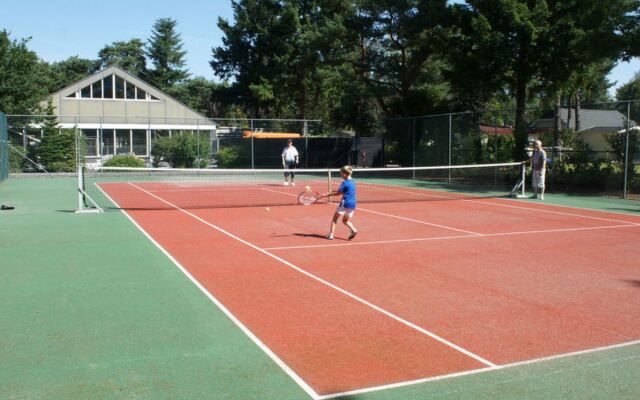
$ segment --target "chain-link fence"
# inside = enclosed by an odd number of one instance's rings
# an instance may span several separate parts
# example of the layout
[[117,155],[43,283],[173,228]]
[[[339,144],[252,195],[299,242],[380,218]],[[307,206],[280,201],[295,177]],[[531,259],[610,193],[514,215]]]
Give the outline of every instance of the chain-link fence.
[[[314,168],[337,167],[347,164],[363,167],[456,165],[513,162],[526,157],[516,143],[516,118],[522,118],[522,144],[530,152],[534,140],[541,140],[548,157],[547,189],[551,191],[570,193],[594,193],[627,197],[640,196],[640,156],[639,141],[640,100],[565,107],[561,106],[554,109],[530,108],[517,115],[516,110],[495,110],[435,115],[387,120],[384,134],[376,138],[328,132],[319,120],[236,119],[168,119],[127,117],[126,121],[112,117],[64,116],[7,116],[9,157],[5,157],[9,170],[14,172],[68,169],[77,159],[86,164],[102,165],[111,158],[120,155],[133,155],[149,166],[176,166],[160,152],[155,151],[164,139],[182,135],[189,136],[193,147],[191,159],[197,161],[191,166],[217,168],[272,168],[281,166],[281,154],[288,137],[292,139],[300,155],[300,167]],[[55,164],[41,151],[47,135],[66,132],[66,141],[76,141],[83,144]]]
[[[548,163],[548,190],[569,193],[593,193],[626,197],[640,196],[640,149],[638,143],[640,115],[640,101],[631,101],[563,107],[553,109],[531,108],[522,113],[523,123],[521,127],[526,133],[526,150],[530,154],[534,140],[541,140],[547,153]],[[387,120],[384,138],[384,156],[387,165],[412,166],[452,165],[523,161],[516,158],[517,151],[515,138],[516,110],[489,110],[491,111],[456,113]]]
[[[87,165],[104,165],[117,156],[132,155],[147,166],[164,167],[237,168],[272,168],[281,166],[281,154],[288,138],[292,138],[300,154],[300,168],[338,167],[348,164],[370,167],[383,166],[383,138],[361,138],[351,135],[335,135],[323,129],[320,120],[234,119],[170,119],[123,117],[53,116],[11,115],[8,120],[11,151],[11,172],[49,172],[74,171],[73,160],[77,159]],[[50,146],[51,138],[62,136],[81,145],[76,149],[67,150],[68,156],[62,157],[69,162],[53,164],[46,158],[51,149],[43,150],[43,146]],[[179,161],[168,153],[185,153]],[[177,150],[175,146],[190,147]]]
[[8,177],[9,171],[9,154],[8,139],[7,122],[6,115],[0,111],[0,182],[4,181]]

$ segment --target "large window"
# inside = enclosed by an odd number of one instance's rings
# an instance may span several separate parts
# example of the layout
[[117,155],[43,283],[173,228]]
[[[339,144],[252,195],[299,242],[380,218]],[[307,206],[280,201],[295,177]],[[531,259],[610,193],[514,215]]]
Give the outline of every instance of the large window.
[[120,99],[126,98],[125,97],[125,83],[124,79],[119,76],[115,76],[115,98]]
[[117,129],[116,132],[116,154],[131,154],[131,131],[128,129]]
[[147,149],[146,130],[132,130],[132,145],[134,154],[140,156],[147,156]]
[[126,82],[126,98],[129,99],[136,99],[136,86],[128,82]]
[[91,85],[92,87],[92,98],[102,98],[102,80],[95,82]]
[[98,129],[83,129],[82,132],[86,148],[85,147],[86,156],[94,157],[98,155]]
[[102,133],[102,144],[101,155],[114,155],[114,129],[103,129],[101,133]]
[[111,75],[109,76],[104,78],[103,81],[103,98],[107,98],[108,99],[113,98],[113,76]]

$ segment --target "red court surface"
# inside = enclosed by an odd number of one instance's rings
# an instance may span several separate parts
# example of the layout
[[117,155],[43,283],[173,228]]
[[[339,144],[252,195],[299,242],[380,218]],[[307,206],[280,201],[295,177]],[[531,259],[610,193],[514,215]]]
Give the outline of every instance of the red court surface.
[[139,209],[141,198],[150,208],[173,205],[150,191],[118,191],[115,186],[104,190],[130,218],[234,318],[239,326],[312,396],[319,397],[462,373],[640,340],[640,298],[638,294],[640,247],[640,217],[496,198],[461,200],[360,204],[353,221],[361,232],[354,241],[346,241],[347,229],[339,225],[335,241],[324,240],[334,206],[327,204],[265,208]]

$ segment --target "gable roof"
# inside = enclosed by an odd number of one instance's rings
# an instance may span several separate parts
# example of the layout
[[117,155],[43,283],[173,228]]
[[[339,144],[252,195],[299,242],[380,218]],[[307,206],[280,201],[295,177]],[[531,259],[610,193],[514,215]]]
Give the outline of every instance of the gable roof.
[[[579,132],[615,132],[626,128],[626,118],[623,114],[616,110],[600,110],[581,108],[579,113],[580,123],[580,128]],[[569,122],[569,113],[567,108],[560,108],[561,127],[566,128],[575,129],[576,125],[575,110],[572,110],[571,119]],[[554,117],[549,118],[542,118],[533,122],[532,129],[554,129]],[[631,120],[629,125],[633,127],[637,125],[635,121]]]
[[195,118],[206,120],[214,126],[215,122],[211,121],[204,115],[194,110],[157,88],[138,77],[117,66],[110,66],[51,94],[50,97],[65,98],[102,79],[111,75],[119,77],[150,94],[155,100],[170,104],[175,107],[183,108],[185,112],[191,115]]

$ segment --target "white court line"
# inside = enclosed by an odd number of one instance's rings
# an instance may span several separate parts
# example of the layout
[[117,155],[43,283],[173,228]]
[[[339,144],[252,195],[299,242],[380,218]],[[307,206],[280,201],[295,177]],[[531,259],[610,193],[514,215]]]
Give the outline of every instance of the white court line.
[[167,201],[149,192],[144,189],[132,184],[136,188],[182,212],[227,236],[267,256],[276,260],[290,268],[295,270],[315,280],[320,283],[329,287],[386,316],[408,327],[434,339],[483,364],[492,367],[496,367],[495,364],[470,351],[427,330],[384,309],[344,289],[321,278],[301,268],[282,258],[259,247],[207,221],[202,218]]
[[[527,365],[534,364],[583,355],[612,350],[635,345],[640,345],[640,340],[633,341],[607,346],[567,353],[560,354],[512,363],[499,366],[466,371],[427,378],[384,385],[325,395],[321,395],[318,400],[324,400],[346,396],[351,396],[368,393],[391,389],[431,382],[467,376],[476,375],[492,371],[504,370]],[[640,357],[640,355],[629,358],[617,359],[613,361],[623,361]]]
[[349,246],[368,245],[387,244],[422,241],[473,238],[492,237],[547,233],[554,233],[571,232],[593,230],[637,227],[639,226],[627,224],[625,225],[617,225],[590,227],[572,228],[565,228],[542,230],[520,231],[496,233],[468,235],[442,236],[403,239],[372,241],[363,241],[343,243],[337,243],[318,245],[285,246],[279,247],[266,247],[265,250],[283,250],[294,249],[317,248],[328,247]]
[[[385,188],[377,188],[380,190],[402,193],[407,193],[417,195],[424,197],[434,197],[446,200],[450,199],[451,200],[462,201],[490,206],[498,206],[525,210],[531,212],[542,212],[568,216],[599,220],[610,222],[618,222],[636,225],[640,225],[640,223],[616,219],[591,216],[580,214],[557,211],[536,208],[519,206],[504,204],[491,201],[481,201],[477,200],[471,195],[462,194],[470,198],[462,198],[443,195],[439,195],[431,193],[420,193],[421,190],[429,190],[415,187],[416,191],[410,191],[384,187]],[[544,206],[563,207],[579,210],[586,210],[595,212],[608,213],[619,215],[632,215],[592,209],[587,209],[568,206],[544,203]],[[365,181],[364,185],[375,185],[377,184],[366,183]],[[503,199],[510,201],[519,201],[512,199]]]
[[[508,364],[500,366],[489,362],[488,368],[484,368],[439,376],[360,389],[346,392],[323,395],[319,395],[264,344],[218,300],[205,288],[176,260],[161,246],[139,226],[137,222],[126,212],[98,186],[105,196],[118,207],[133,224],[181,270],[200,290],[252,340],[306,392],[315,400],[321,400],[357,394],[366,393],[447,379],[509,368],[551,360],[623,347],[632,345],[640,344],[640,340],[616,345],[557,355]],[[263,250],[230,234],[229,235],[257,250],[279,260],[281,259]],[[224,233],[221,229],[212,225],[187,211],[175,207],[179,210]],[[170,203],[142,189],[137,188],[168,204]],[[313,276],[293,266],[296,269],[306,275]],[[461,238],[461,236],[453,236],[449,238]],[[619,227],[627,227],[626,224]],[[288,266],[290,264],[282,260]],[[335,287],[330,283],[328,286]],[[338,291],[342,290],[336,287]]]
[[[464,200],[462,201],[485,205],[505,207],[524,210],[531,212],[541,212],[560,215],[584,218],[609,222],[616,222],[640,226],[640,223],[617,219],[591,216],[573,213],[549,210],[529,207],[517,206],[492,202],[486,202],[475,200]],[[603,211],[590,209],[584,209],[566,206],[545,203],[544,206],[564,207],[597,212],[607,213],[607,211]],[[505,199],[506,200],[516,201],[517,200]],[[620,215],[628,215],[626,214],[617,214]]]
[[[211,293],[194,277],[166,250],[152,237],[121,207],[106,193],[98,185],[98,187],[107,198],[120,209],[129,220],[163,253],[167,256],[194,285],[212,302],[251,340],[277,365],[312,398],[316,400],[319,399],[319,394],[299,376],[270,349],[247,327]],[[130,183],[134,187],[152,196],[164,201],[157,196],[141,188],[134,184]]]

